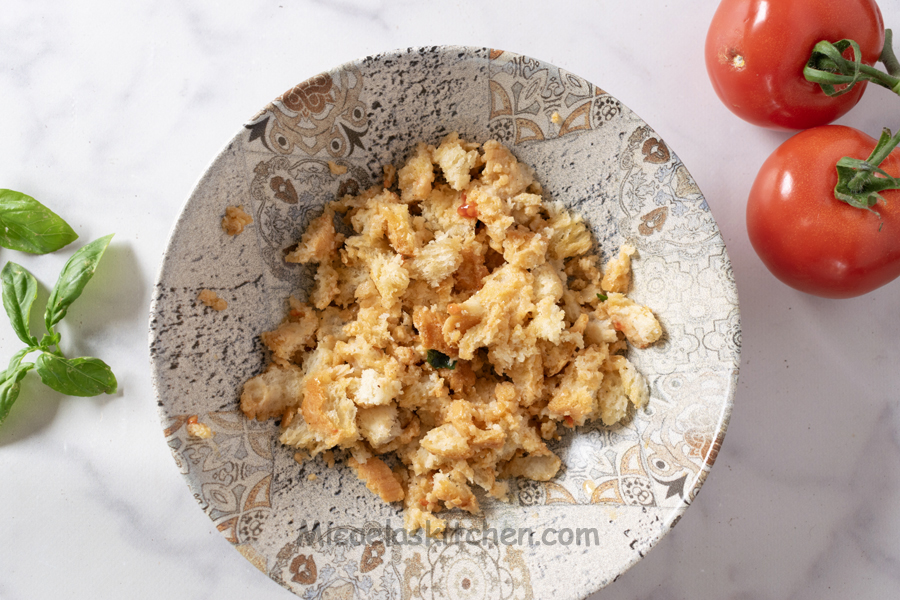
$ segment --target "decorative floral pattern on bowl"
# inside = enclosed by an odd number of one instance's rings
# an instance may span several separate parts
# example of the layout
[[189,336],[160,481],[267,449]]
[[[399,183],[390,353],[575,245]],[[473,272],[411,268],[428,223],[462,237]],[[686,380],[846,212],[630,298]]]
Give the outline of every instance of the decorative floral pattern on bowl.
[[[724,244],[704,198],[685,166],[659,135],[610,94],[574,74],[544,62],[498,50],[432,46],[365,57],[294,86],[250,119],[203,176],[176,223],[161,269],[151,309],[150,342],[154,378],[166,440],[197,501],[227,539],[261,571],[302,598],[459,599],[581,598],[604,586],[642,557],[677,521],[694,498],[716,459],[729,418],[738,374],[741,333],[736,288]],[[638,247],[631,297],[655,311],[667,334],[654,347],[629,355],[651,384],[651,402],[616,428],[588,425],[565,435],[552,447],[564,464],[554,481],[514,481],[510,504],[484,500],[483,516],[450,513],[454,530],[442,541],[405,534],[399,507],[384,505],[347,468],[327,469],[320,460],[298,464],[277,439],[278,425],[246,420],[238,409],[241,384],[264,367],[259,334],[282,320],[285,297],[311,289],[311,272],[304,266],[285,264],[283,254],[327,201],[339,194],[358,192],[380,179],[383,164],[401,164],[418,140],[436,142],[453,130],[473,140],[499,139],[534,169],[547,194],[584,215],[605,260],[626,240]],[[226,206],[241,205],[254,219],[242,234],[229,238],[219,227]],[[200,289],[211,289],[229,303],[225,311],[215,311],[196,301]],[[215,434],[203,440],[187,433],[192,416]]]

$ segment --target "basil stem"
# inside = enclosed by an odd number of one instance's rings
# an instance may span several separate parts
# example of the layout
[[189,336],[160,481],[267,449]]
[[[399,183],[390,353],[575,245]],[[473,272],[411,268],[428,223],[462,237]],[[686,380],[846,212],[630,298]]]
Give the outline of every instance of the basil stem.
[[880,60],[884,64],[889,75],[900,77],[900,63],[893,49],[892,40],[892,29],[885,29],[885,41]]

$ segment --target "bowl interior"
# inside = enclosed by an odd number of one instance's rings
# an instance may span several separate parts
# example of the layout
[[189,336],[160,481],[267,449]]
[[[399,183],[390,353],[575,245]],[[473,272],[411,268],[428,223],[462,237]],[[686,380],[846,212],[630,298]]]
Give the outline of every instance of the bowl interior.
[[[294,86],[248,121],[205,173],[180,214],[163,261],[151,309],[151,360],[166,439],[200,506],[245,557],[274,580],[302,597],[411,598],[580,598],[605,585],[642,557],[677,520],[696,495],[715,459],[727,425],[739,367],[740,322],[736,290],[724,244],[700,190],[679,158],[648,125],[603,89],[552,64],[498,50],[457,47],[434,47],[386,53],[350,63]],[[535,170],[546,197],[561,201],[584,217],[605,260],[626,240],[638,248],[631,297],[653,309],[667,333],[654,347],[628,354],[650,383],[651,401],[625,424],[610,428],[593,424],[569,433],[552,446],[565,465],[553,482],[515,481],[510,504],[484,500],[484,516],[452,515],[456,530],[442,542],[404,534],[399,507],[384,505],[346,468],[327,469],[319,460],[298,464],[277,441],[278,425],[245,420],[238,407],[242,383],[263,368],[265,356],[257,335],[281,322],[289,293],[303,297],[312,284],[309,268],[284,263],[283,254],[327,201],[377,182],[384,164],[400,165],[418,141],[435,143],[452,130],[473,141],[500,140]],[[220,225],[226,206],[241,205],[255,219],[240,236],[225,236]],[[212,289],[229,304],[219,313],[196,301],[200,289]],[[192,415],[216,434],[207,440],[188,436],[186,425]],[[329,162],[346,167],[346,173],[333,175]]]

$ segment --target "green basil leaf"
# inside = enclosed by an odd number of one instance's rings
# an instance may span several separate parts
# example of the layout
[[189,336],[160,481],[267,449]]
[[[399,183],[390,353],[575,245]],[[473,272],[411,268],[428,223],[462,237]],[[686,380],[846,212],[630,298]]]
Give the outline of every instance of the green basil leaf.
[[7,248],[35,254],[43,254],[57,250],[76,240],[78,236],[64,220],[35,199],[22,193],[6,189],[0,189],[0,245]]
[[36,370],[44,384],[61,393],[72,396],[95,396],[101,393],[113,394],[117,391],[117,382],[115,376],[109,366],[98,358],[86,357],[68,359],[44,351],[38,358],[35,363]]
[[[19,394],[20,388],[20,382],[33,366],[32,362],[23,364],[17,364],[15,369],[3,371],[0,377],[0,424],[2,424],[16,400]],[[21,352],[17,354],[19,362],[24,354]]]
[[8,367],[6,371],[0,372],[0,380],[8,374],[19,368],[21,362],[24,357],[34,349],[30,348],[23,348],[13,355],[11,359]]
[[93,275],[104,252],[109,244],[113,233],[86,245],[75,252],[64,267],[49,297],[45,313],[45,323],[48,331],[65,316],[68,308],[81,294],[84,288]]
[[36,338],[30,334],[29,319],[32,305],[37,296],[37,282],[33,275],[25,268],[13,262],[8,262],[0,272],[0,282],[2,282],[2,301],[11,324],[19,339],[29,346],[35,346],[37,342]]
[[435,369],[447,369],[454,370],[458,361],[452,360],[449,356],[439,351],[431,349],[428,349],[426,355],[427,362]]

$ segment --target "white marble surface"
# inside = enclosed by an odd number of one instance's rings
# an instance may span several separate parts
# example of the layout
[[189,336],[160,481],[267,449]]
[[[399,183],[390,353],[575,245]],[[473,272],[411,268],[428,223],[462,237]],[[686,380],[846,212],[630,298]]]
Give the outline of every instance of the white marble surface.
[[[72,354],[96,354],[112,365],[121,383],[117,395],[70,399],[43,388],[31,374],[0,435],[0,598],[7,600],[54,598],[293,598],[234,551],[194,502],[163,440],[148,368],[147,319],[152,287],[170,229],[183,203],[207,165],[245,120],[272,98],[303,79],[356,57],[400,47],[451,43],[502,48],[553,62],[605,88],[650,123],[685,162],[704,192],[728,245],[739,289],[743,324],[743,362],[732,421],[716,465],[693,508],[644,560],[594,597],[602,600],[704,598],[760,599],[893,598],[900,589],[900,374],[897,368],[900,280],[857,300],[830,301],[803,295],[774,281],[753,252],[746,235],[744,209],[747,191],[761,162],[787,135],[754,128],[732,116],[715,98],[703,66],[702,43],[716,3],[708,0],[567,3],[554,8],[539,0],[431,3],[364,0],[301,2],[192,2],[161,0],[61,2],[6,0],[0,14],[0,186],[31,193],[65,217],[81,236],[75,247],[112,231],[117,234],[93,281],[67,318],[62,347]],[[871,87],[859,107],[840,121],[876,135],[882,126],[900,127],[897,97]],[[29,267],[42,284],[42,301],[72,249],[38,258],[0,249],[0,257]],[[5,361],[20,345],[3,317],[0,322],[0,360]],[[900,1],[881,0],[886,22],[900,29]]]

